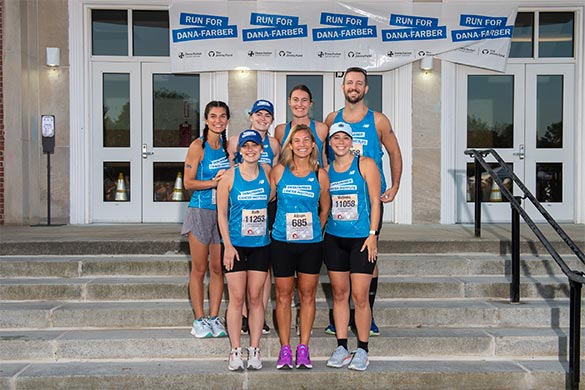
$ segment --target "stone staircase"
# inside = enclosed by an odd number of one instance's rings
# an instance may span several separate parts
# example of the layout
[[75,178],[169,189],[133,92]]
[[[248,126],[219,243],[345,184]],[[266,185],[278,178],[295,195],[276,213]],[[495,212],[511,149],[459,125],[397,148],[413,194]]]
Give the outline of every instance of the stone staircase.
[[[273,389],[286,384],[287,389],[558,389],[566,387],[568,343],[568,285],[558,266],[548,256],[522,255],[521,304],[509,304],[510,256],[484,253],[408,254],[381,254],[378,294],[374,314],[382,335],[370,339],[370,367],[363,373],[325,367],[325,362],[336,345],[335,337],[322,333],[327,323],[331,289],[324,268],[317,296],[317,314],[310,346],[314,369],[282,372],[274,368],[280,345],[275,331],[261,340],[264,369],[257,372],[232,373],[227,370],[228,338],[196,340],[189,333],[193,316],[188,300],[189,257],[183,254],[139,255],[0,256],[0,389],[20,390],[25,389]],[[575,256],[566,256],[572,268],[582,268]],[[272,301],[266,318],[272,323]],[[350,333],[350,349],[355,347],[355,337]],[[242,336],[242,345],[248,345],[247,336]],[[299,340],[292,336],[293,349]]]

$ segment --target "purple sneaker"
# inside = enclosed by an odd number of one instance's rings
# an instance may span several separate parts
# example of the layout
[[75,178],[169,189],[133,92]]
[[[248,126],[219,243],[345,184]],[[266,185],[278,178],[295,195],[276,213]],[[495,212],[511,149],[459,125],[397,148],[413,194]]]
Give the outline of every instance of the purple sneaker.
[[311,369],[312,367],[311,359],[310,359],[308,346],[304,344],[300,344],[297,346],[296,355],[296,368],[302,368]]
[[281,348],[278,359],[276,368],[279,369],[292,369],[293,365],[292,364],[292,351],[290,345],[285,345],[281,347]]

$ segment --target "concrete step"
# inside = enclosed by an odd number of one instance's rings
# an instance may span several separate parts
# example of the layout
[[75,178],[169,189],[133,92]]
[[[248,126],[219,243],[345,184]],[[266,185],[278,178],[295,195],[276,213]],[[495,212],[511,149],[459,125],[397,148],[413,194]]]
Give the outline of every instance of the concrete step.
[[[568,299],[543,300],[524,300],[519,304],[511,304],[506,300],[443,299],[413,300],[409,299],[377,300],[373,310],[376,322],[381,327],[470,327],[550,327],[555,328],[567,326],[569,319]],[[193,313],[188,300],[174,301],[55,302],[0,302],[0,329],[9,330],[28,329],[110,328],[171,327],[183,327],[190,326],[193,320]],[[329,312],[330,304],[320,299],[317,303],[315,322],[315,329],[324,329],[329,322]],[[270,324],[274,323],[272,319],[274,305],[270,302],[267,317]],[[293,319],[296,315],[296,308],[292,308]],[[224,313],[226,306],[222,306],[220,313]]]
[[[190,259],[188,255],[180,254],[163,255],[110,255],[88,256],[0,256],[0,278],[39,278],[57,277],[68,278],[110,276],[184,276],[189,274],[190,266]],[[378,267],[381,275],[405,276],[418,276],[422,274],[429,276],[460,276],[483,275],[501,276],[510,274],[511,263],[510,256],[479,253],[470,253],[466,254],[383,254],[379,256]],[[521,273],[528,276],[561,275],[560,269],[550,256],[540,256],[528,254],[521,254]],[[564,259],[572,269],[585,269],[575,255],[564,255]],[[326,275],[326,268],[322,267],[322,274]]]
[[[190,327],[179,328],[79,330],[0,330],[0,361],[21,361],[50,362],[54,361],[107,360],[158,359],[221,358],[227,356],[230,344],[228,338],[207,339],[199,340],[190,335]],[[493,359],[498,358],[522,358],[526,359],[566,357],[568,350],[568,329],[526,328],[436,328],[381,328],[381,336],[370,338],[370,357],[400,357],[437,358],[451,356]],[[337,345],[335,336],[325,335],[321,328],[314,331],[310,341],[311,354],[312,358],[328,358]],[[276,331],[262,337],[260,345],[264,359],[277,359],[280,349],[280,343]],[[355,348],[357,334],[349,332],[350,348]],[[241,336],[242,346],[249,346],[249,336]],[[299,342],[299,337],[293,335],[290,340],[294,348]]]
[[372,358],[367,372],[355,372],[345,368],[339,369],[327,368],[324,360],[313,359],[312,371],[302,370],[279,371],[275,369],[275,360],[265,359],[263,370],[238,373],[227,372],[227,358],[203,361],[199,359],[107,362],[29,363],[9,363],[0,365],[0,387],[13,390],[32,389],[104,389],[117,390],[140,389],[147,390],[199,388],[212,389],[274,389],[278,384],[286,383],[286,389],[394,389],[398,390],[413,389],[442,389],[465,390],[472,389],[495,390],[513,390],[524,389],[557,390],[565,387],[566,363],[555,360],[483,360],[457,359],[449,360],[437,359],[433,360]]
[[[188,276],[165,276],[115,277],[58,278],[8,278],[0,279],[0,301],[42,300],[100,301],[123,300],[171,300],[188,298]],[[510,278],[503,276],[461,276],[457,277],[395,276],[380,276],[378,280],[378,288],[377,292],[379,299],[394,298],[428,299],[439,298],[506,298],[510,296]],[[521,280],[520,293],[523,298],[563,298],[568,296],[569,289],[566,278],[559,276],[523,276]],[[326,299],[332,296],[329,276],[321,275],[317,291],[317,298]],[[225,289],[227,295],[227,285]]]

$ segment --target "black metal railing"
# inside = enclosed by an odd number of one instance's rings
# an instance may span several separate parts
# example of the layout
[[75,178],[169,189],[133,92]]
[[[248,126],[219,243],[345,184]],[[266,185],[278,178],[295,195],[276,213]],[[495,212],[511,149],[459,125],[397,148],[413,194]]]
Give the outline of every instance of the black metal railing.
[[[466,155],[474,158],[475,185],[475,237],[481,237],[481,208],[482,196],[481,179],[482,169],[489,174],[499,188],[500,194],[510,203],[512,214],[511,219],[512,227],[511,231],[512,257],[512,274],[510,298],[511,302],[516,303],[520,301],[520,216],[521,216],[568,278],[570,289],[569,297],[570,301],[569,338],[569,358],[568,389],[579,389],[580,373],[581,295],[582,286],[585,282],[584,273],[570,268],[536,225],[522,206],[520,200],[525,199],[529,200],[582,263],[585,264],[585,255],[526,187],[494,149],[479,150],[471,149],[465,151]],[[501,171],[499,176],[485,160],[486,155],[491,155],[497,162]],[[514,184],[524,193],[523,197],[513,197],[512,191]],[[500,176],[509,178],[513,181],[509,189],[504,184]]]

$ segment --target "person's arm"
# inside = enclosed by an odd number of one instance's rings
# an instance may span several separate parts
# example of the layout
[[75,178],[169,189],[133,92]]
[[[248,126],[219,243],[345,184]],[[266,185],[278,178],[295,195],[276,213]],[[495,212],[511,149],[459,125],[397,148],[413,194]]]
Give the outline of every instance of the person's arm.
[[210,180],[197,180],[196,177],[198,166],[204,155],[204,150],[202,146],[203,144],[201,139],[198,139],[192,142],[188,150],[184,165],[184,176],[183,181],[185,189],[190,190],[203,190],[217,187],[217,184],[225,171],[224,169],[220,170],[214,178]]
[[335,118],[337,115],[338,111],[334,111],[334,112],[329,113],[326,118],[324,123],[330,128],[331,126],[334,122]]
[[228,210],[229,208],[229,194],[233,185],[234,169],[232,166],[223,176],[223,179],[218,183],[217,192],[217,219],[220,232],[224,245],[223,265],[227,271],[233,270],[234,259],[239,260],[239,256],[236,250],[232,244],[229,232]]
[[281,178],[285,167],[280,164],[278,164],[272,168],[270,172],[270,180],[271,192],[270,199],[272,200],[275,198],[276,194],[276,189],[277,185]]
[[229,157],[228,156],[229,160],[230,166],[234,166],[235,164],[235,160],[234,160],[237,153],[238,136],[233,136],[228,138],[227,149]]
[[278,141],[281,146],[283,142],[284,132],[286,127],[286,123],[283,123],[276,126],[274,132],[274,138]]
[[[381,210],[380,199],[379,195],[381,190],[381,176],[374,160],[366,157],[362,157],[359,162],[360,170],[362,176],[366,182],[368,187],[368,195],[370,203],[370,232],[378,230]],[[371,262],[375,261],[377,256],[377,239],[376,234],[369,234],[360,250],[362,253],[367,247],[368,251],[368,260]]]
[[273,152],[274,156],[272,165],[274,166],[277,164],[279,160],[281,147],[278,141],[275,137],[270,137],[269,135],[269,140],[271,148]]
[[375,122],[379,137],[381,142],[384,146],[389,156],[391,172],[392,186],[385,191],[380,198],[382,202],[386,203],[394,200],[399,189],[402,172],[402,158],[400,148],[396,137],[389,120],[384,114],[377,112],[375,114]]
[[316,121],[315,122],[315,123],[317,135],[322,142],[322,147],[321,156],[323,163],[324,167],[329,166],[328,162],[326,150],[328,145],[327,142],[329,127],[328,125],[322,122]]
[[330,182],[329,177],[326,170],[322,168],[319,168],[318,178],[320,186],[319,207],[319,217],[322,231],[324,230],[328,217],[331,205],[331,199],[329,190],[330,186]]

